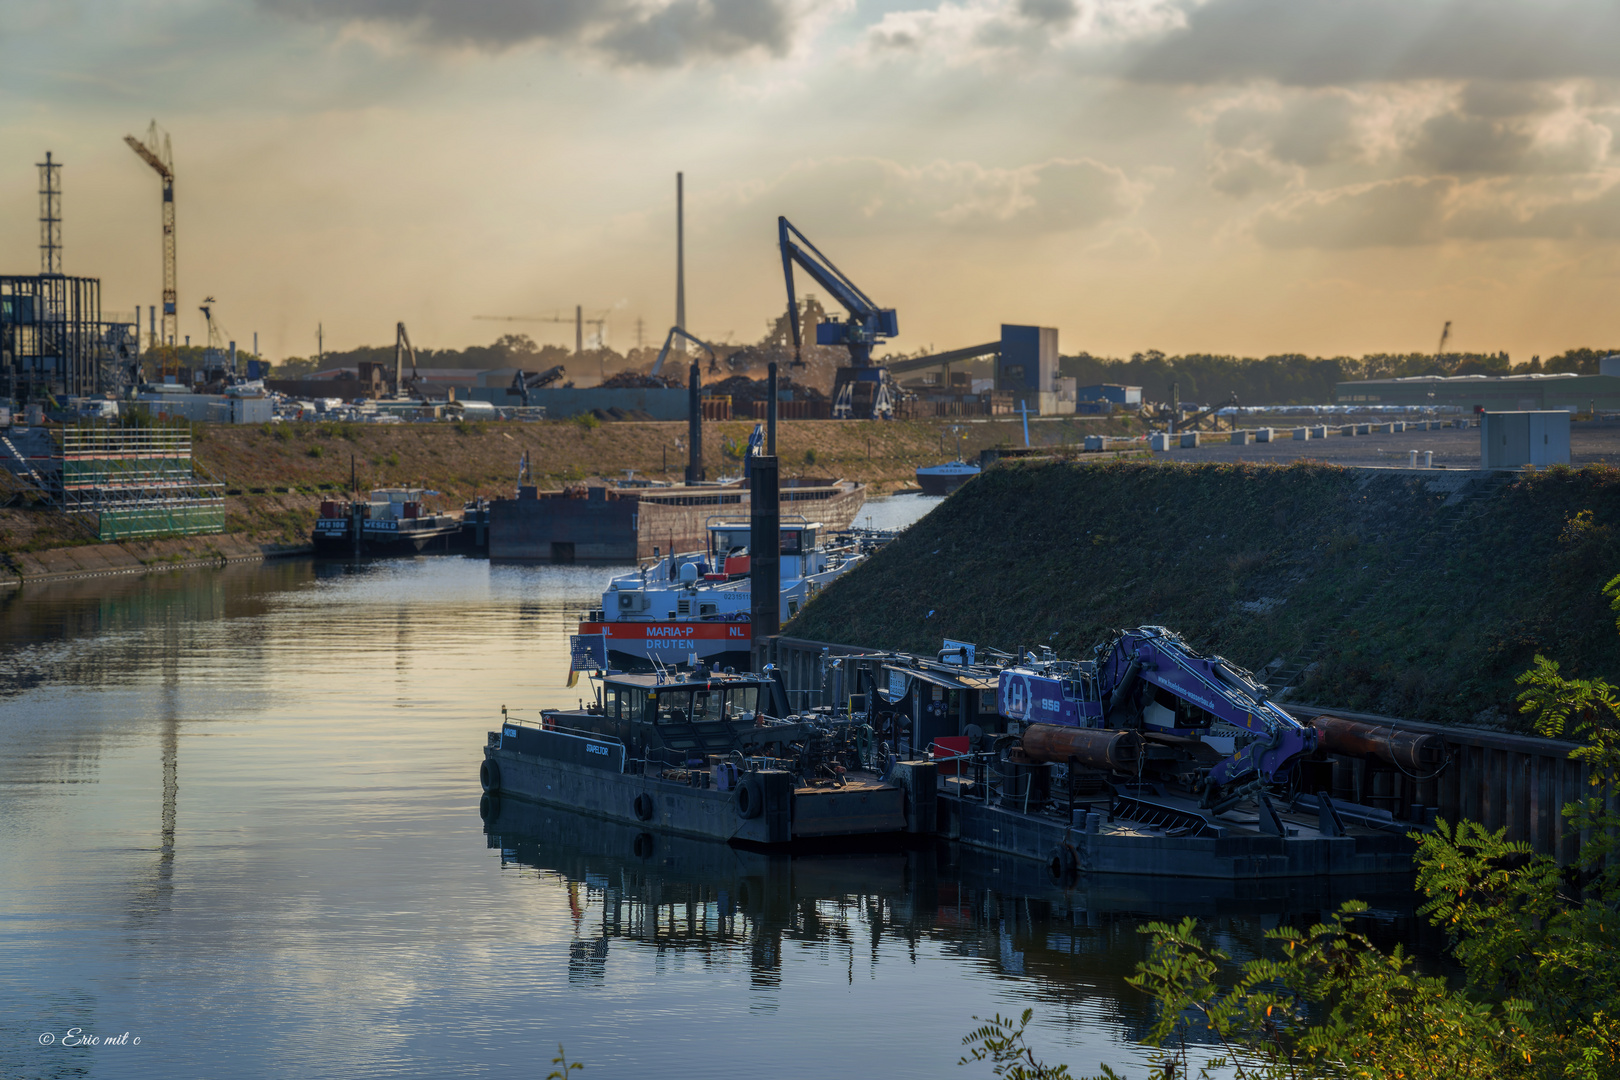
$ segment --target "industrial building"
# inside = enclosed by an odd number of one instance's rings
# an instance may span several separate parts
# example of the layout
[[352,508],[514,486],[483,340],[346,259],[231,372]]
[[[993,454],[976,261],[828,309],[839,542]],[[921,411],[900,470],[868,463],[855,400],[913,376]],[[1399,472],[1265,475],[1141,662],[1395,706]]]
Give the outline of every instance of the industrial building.
[[1519,412],[1557,410],[1574,413],[1620,410],[1620,355],[1602,359],[1599,374],[1589,375],[1536,373],[1501,376],[1414,377],[1343,382],[1336,385],[1335,398],[1340,405],[1447,407],[1473,412]]

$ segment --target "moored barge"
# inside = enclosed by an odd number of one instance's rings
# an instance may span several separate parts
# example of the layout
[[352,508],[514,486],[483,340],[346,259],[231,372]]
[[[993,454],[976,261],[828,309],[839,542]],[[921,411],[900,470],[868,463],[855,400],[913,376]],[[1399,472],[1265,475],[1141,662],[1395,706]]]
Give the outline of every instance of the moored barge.
[[489,733],[480,772],[487,817],[499,812],[501,798],[515,797],[674,834],[773,848],[811,839],[933,831],[936,813],[932,762],[888,762],[867,727],[821,713],[789,714],[780,683],[766,676],[699,670],[603,676],[595,703],[578,710],[543,710],[538,721],[525,721],[503,709],[501,729]]

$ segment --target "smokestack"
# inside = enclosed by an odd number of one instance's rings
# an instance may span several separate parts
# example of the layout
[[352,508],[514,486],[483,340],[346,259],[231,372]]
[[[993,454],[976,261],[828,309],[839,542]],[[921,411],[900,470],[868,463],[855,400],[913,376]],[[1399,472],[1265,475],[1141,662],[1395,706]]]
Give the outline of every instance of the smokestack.
[[[684,278],[684,173],[677,172],[677,283],[675,325],[683,331],[687,329],[686,324]],[[687,352],[685,338],[680,338],[677,346],[683,353]]]
[[774,458],[777,452],[776,437],[778,406],[778,387],[777,364],[773,361],[768,364],[767,393],[767,430],[766,453]]
[[749,542],[751,614],[751,649],[754,670],[760,671],[769,660],[769,640],[778,635],[780,628],[780,556],[778,459],[771,454],[752,458],[750,466],[751,533]]
[[689,462],[686,472],[685,480],[688,485],[701,482],[705,479],[702,458],[702,417],[700,387],[700,364],[694,360],[689,367]]

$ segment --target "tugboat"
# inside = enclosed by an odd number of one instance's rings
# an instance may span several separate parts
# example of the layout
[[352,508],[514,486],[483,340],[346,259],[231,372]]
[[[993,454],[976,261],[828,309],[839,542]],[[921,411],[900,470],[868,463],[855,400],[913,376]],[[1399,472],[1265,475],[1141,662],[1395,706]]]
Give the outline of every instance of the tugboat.
[[[312,541],[317,554],[354,554],[379,555],[420,553],[430,549],[449,551],[458,546],[463,535],[463,523],[456,515],[427,510],[426,498],[436,494],[423,489],[402,487],[377,489],[370,492],[367,501],[324,500],[312,533]],[[357,525],[360,530],[358,548],[353,531]]]
[[[632,573],[614,576],[603,594],[602,605],[579,624],[580,635],[606,635],[607,663],[633,669],[693,656],[711,665],[747,668],[750,662],[750,522],[746,519],[709,519],[707,551],[666,555]],[[801,519],[780,524],[780,620],[787,623],[825,586],[857,566],[894,534],[852,529],[826,538],[822,523]]]
[[917,468],[915,472],[916,480],[924,495],[943,496],[950,494],[981,473],[980,467],[960,460]]
[[521,720],[503,707],[500,730],[489,732],[479,776],[485,795],[480,811],[487,822],[500,813],[503,797],[514,797],[665,832],[750,845],[777,846],[807,839],[936,830],[933,762],[894,762],[867,725],[827,710],[792,715],[779,673],[738,674],[699,667],[684,672],[606,673],[593,704],[577,710],[542,710],[538,722]]

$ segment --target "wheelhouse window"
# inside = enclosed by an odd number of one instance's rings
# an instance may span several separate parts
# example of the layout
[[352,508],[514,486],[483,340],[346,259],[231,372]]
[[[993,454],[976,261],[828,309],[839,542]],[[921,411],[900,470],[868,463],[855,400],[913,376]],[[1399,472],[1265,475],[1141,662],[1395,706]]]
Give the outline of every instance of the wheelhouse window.
[[799,555],[802,550],[802,530],[786,530],[781,533],[780,555]]
[[718,690],[710,691],[701,691],[695,692],[692,716],[694,721],[715,722],[721,720],[722,692]]
[[752,721],[758,710],[760,688],[756,686],[730,688],[726,692],[726,719],[735,721],[739,720]]
[[690,722],[692,715],[692,695],[690,691],[662,690],[649,697],[648,710],[657,724],[682,724]]

